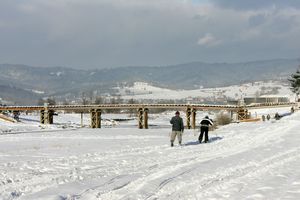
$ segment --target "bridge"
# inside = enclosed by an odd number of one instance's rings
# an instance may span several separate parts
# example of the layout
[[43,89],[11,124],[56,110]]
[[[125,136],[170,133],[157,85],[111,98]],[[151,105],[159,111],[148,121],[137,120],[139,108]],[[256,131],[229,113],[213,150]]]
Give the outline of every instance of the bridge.
[[12,112],[16,114],[22,111],[40,111],[40,123],[45,124],[53,124],[53,117],[56,111],[65,111],[83,113],[90,113],[91,119],[91,128],[101,128],[101,114],[103,110],[117,110],[132,109],[136,109],[137,114],[138,118],[138,128],[143,129],[148,129],[148,117],[149,109],[158,109],[156,108],[183,110],[186,114],[186,125],[188,129],[192,128],[196,128],[196,114],[197,110],[225,110],[230,112],[232,118],[233,114],[237,112],[238,120],[243,120],[249,118],[248,111],[250,109],[268,108],[283,107],[293,107],[294,109],[300,107],[295,103],[259,103],[261,104],[241,105],[224,105],[202,104],[110,104],[88,105],[49,105],[45,104],[44,106],[0,106],[0,111],[7,111]]

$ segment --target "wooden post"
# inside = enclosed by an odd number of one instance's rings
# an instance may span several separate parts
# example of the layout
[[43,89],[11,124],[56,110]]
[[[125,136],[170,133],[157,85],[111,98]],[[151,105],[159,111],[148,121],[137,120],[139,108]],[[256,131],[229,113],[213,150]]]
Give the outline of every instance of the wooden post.
[[238,120],[241,120],[248,119],[249,115],[248,117],[248,110],[243,108],[239,109],[237,112],[238,116]]
[[45,111],[44,109],[44,124],[49,124],[49,112],[47,108]]
[[90,110],[91,118],[91,128],[101,128],[101,110],[99,109],[92,109]]
[[192,129],[196,129],[196,110],[194,107],[192,110]]
[[53,124],[53,120],[54,112],[53,110],[49,110],[48,113],[48,122],[49,124]]
[[97,112],[97,118],[98,122],[97,120],[97,126],[98,124],[97,128],[101,128],[101,110],[99,109],[95,112]]
[[49,113],[48,106],[49,104],[48,103],[44,103],[44,115],[43,116],[44,120],[44,124],[49,124]]
[[13,118],[17,121],[19,121],[20,111],[13,111]]
[[96,128],[101,128],[101,110],[100,109],[96,109],[95,111],[96,119]]
[[44,110],[40,110],[40,122],[41,124],[45,124],[44,117]]
[[146,108],[145,107],[144,111],[143,115],[144,113],[144,116],[143,123],[144,121],[143,126],[144,129],[148,129],[148,111],[150,111]]
[[234,120],[233,117],[234,115],[232,109],[230,112],[230,117],[232,121]]
[[81,127],[83,127],[83,112],[81,112]]
[[191,112],[191,108],[187,108],[186,113],[186,120],[187,126],[186,124],[188,130],[189,129],[191,128],[190,122]]
[[138,111],[138,127],[139,129],[143,129],[143,108],[139,108]]
[[94,109],[92,109],[90,110],[91,122],[91,128],[95,128],[96,126],[96,119]]
[[48,107],[48,103],[45,103],[44,106],[44,110],[41,110],[41,117],[40,115],[41,119],[40,118],[41,122],[41,123],[46,124],[53,124],[53,118],[54,112],[53,110],[49,110]]

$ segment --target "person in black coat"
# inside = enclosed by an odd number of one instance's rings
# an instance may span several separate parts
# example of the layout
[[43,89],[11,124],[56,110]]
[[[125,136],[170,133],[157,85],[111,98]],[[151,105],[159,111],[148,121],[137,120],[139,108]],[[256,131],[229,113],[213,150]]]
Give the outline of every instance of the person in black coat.
[[276,120],[280,120],[281,119],[281,115],[280,117],[279,113],[276,112],[275,116],[274,117]]
[[210,117],[206,116],[200,123],[200,134],[198,139],[199,141],[199,143],[201,143],[203,138],[203,134],[205,134],[205,138],[204,142],[207,143],[209,141],[208,136],[209,126],[212,126],[213,124],[212,120],[208,118]]

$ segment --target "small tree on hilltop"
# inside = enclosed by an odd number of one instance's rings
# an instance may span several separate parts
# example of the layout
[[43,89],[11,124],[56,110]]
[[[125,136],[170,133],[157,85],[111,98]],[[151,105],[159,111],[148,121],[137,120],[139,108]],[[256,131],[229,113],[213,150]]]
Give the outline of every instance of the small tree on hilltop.
[[97,104],[95,105],[99,104],[103,104],[104,102],[104,98],[100,96],[96,97],[94,104]]
[[56,105],[56,100],[53,98],[47,98],[46,103],[48,103],[50,105]]
[[298,69],[295,74],[292,74],[290,78],[287,80],[290,82],[291,86],[291,91],[297,95],[297,99],[300,93],[300,70]]

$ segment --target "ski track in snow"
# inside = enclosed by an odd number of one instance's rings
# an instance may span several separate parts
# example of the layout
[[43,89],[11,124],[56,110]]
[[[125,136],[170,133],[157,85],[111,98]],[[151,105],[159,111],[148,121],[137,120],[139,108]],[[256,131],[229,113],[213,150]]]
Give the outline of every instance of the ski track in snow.
[[296,114],[279,121],[233,124],[221,128],[210,133],[211,143],[198,145],[193,141],[197,141],[198,133],[194,136],[194,131],[187,129],[183,137],[186,145],[182,146],[169,147],[169,129],[149,130],[117,129],[103,129],[99,131],[82,129],[60,133],[38,133],[11,135],[3,135],[0,145],[0,200],[21,199],[59,199],[63,200],[88,199],[300,199],[300,171],[297,166],[300,166],[300,139],[298,135],[300,114]]

